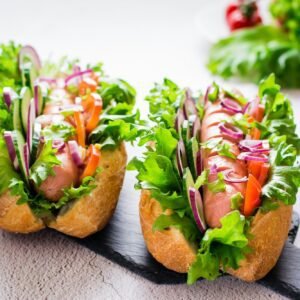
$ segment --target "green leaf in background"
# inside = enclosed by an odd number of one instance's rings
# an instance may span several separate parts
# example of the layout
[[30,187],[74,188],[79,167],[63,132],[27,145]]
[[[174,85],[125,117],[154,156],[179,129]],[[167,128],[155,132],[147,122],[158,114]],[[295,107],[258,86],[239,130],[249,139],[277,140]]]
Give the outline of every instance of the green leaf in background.
[[284,87],[300,87],[300,74],[298,70],[300,69],[300,49],[298,44],[290,39],[279,27],[271,26],[259,26],[249,29],[238,30],[228,37],[217,42],[211,49],[208,64],[208,69],[214,74],[219,75],[224,78],[237,77],[257,83],[262,79],[272,73],[276,75],[277,81]]

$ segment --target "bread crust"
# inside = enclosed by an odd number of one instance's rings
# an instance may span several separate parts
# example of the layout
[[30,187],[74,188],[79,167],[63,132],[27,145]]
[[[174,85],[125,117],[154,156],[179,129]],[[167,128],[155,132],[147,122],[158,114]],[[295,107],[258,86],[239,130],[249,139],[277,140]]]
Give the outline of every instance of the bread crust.
[[122,143],[114,150],[101,151],[101,158],[99,166],[102,170],[96,177],[96,187],[91,194],[74,201],[62,208],[57,217],[45,224],[42,219],[36,217],[31,210],[28,204],[17,205],[16,203],[19,197],[12,196],[9,191],[5,192],[0,198],[0,228],[4,230],[16,233],[30,233],[38,231],[48,226],[61,232],[75,237],[82,238],[102,229],[107,223],[113,214],[116,207],[123,181],[126,167],[127,157],[126,151],[124,143]]
[[31,210],[28,204],[17,205],[17,200],[18,202],[19,197],[11,195],[9,191],[7,191],[1,195],[0,200],[0,228],[7,231],[11,232],[20,233],[30,233],[38,231],[45,227],[44,223],[41,219],[36,217]]
[[126,167],[127,157],[126,150],[123,142],[120,146],[112,151],[108,150],[101,151],[101,157],[99,166],[102,170],[96,177],[96,183],[97,187],[92,191],[90,195],[86,196],[74,201],[66,207],[62,208],[55,220],[51,221],[47,226],[65,234],[80,238],[83,238],[102,229],[108,222],[115,210],[123,182]]
[[[253,237],[248,243],[252,250],[241,263],[239,269],[235,270],[227,270],[228,273],[245,281],[252,282],[260,279],[266,275],[275,265],[280,255],[286,240],[288,233],[292,215],[292,206],[281,205],[278,209],[271,211],[265,214],[257,213],[251,224],[250,233]],[[194,246],[189,244],[179,230],[173,228],[162,231],[152,231],[152,226],[155,220],[162,212],[159,202],[151,197],[150,191],[143,190],[141,194],[140,205],[140,218],[143,235],[148,249],[154,258],[167,268],[174,271],[182,273],[188,272],[189,266],[195,261],[196,255],[196,250]]]

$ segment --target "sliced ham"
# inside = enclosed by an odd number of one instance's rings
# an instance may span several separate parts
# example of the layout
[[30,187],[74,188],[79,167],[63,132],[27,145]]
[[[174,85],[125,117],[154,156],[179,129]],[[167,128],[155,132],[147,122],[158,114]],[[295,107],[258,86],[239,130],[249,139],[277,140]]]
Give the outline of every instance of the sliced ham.
[[68,188],[72,186],[76,186],[79,181],[79,171],[72,158],[67,144],[64,149],[56,154],[57,158],[61,161],[61,165],[54,166],[53,170],[55,175],[49,177],[42,183],[38,189],[48,200],[56,202],[63,196],[63,189]]
[[40,115],[40,116],[36,118],[35,122],[41,124],[42,128],[44,128],[53,124],[58,124],[64,121],[64,116],[60,114],[46,114],[48,115],[43,114],[45,115]]

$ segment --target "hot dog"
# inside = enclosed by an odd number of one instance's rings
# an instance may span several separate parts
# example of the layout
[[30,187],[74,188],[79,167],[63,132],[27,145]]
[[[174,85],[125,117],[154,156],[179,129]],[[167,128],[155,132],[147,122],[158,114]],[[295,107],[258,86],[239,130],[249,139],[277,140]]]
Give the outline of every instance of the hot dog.
[[[6,88],[3,96],[9,118],[6,124],[0,127],[0,163],[5,180],[0,185],[0,228],[11,232],[28,233],[38,231],[48,226],[68,235],[83,238],[101,229],[107,224],[115,209],[123,181],[127,157],[123,141],[127,138],[120,134],[123,126],[134,126],[134,121],[123,121],[111,128],[112,123],[118,121],[118,117],[112,116],[116,114],[121,118],[127,114],[132,114],[135,94],[133,88],[124,81],[113,80],[111,84],[108,78],[102,79],[97,71],[99,67],[83,69],[76,65],[72,69],[60,70],[54,75],[43,74],[40,60],[35,50],[28,45],[17,49],[16,57],[10,59],[18,64],[19,71],[13,76],[16,81],[15,91],[11,88]],[[104,109],[106,113],[105,118],[101,117]],[[102,85],[105,85],[105,95],[102,90]],[[118,95],[113,94],[117,87]],[[132,141],[135,136],[129,136]],[[126,109],[124,113],[124,107],[126,102]]]
[[[129,169],[137,171],[138,186],[142,189],[139,209],[141,226],[146,245],[152,256],[167,268],[177,272],[188,274],[188,283],[192,285],[198,278],[215,279],[221,275],[221,270],[247,281],[255,281],[265,276],[273,267],[278,259],[286,240],[291,220],[292,206],[296,200],[296,193],[299,186],[300,170],[296,162],[297,151],[300,141],[294,131],[289,129],[285,131],[285,125],[279,120],[286,118],[288,126],[294,126],[293,114],[289,101],[280,91],[280,87],[276,85],[274,76],[271,75],[260,84],[258,96],[250,101],[239,92],[234,92],[223,89],[215,83],[208,88],[204,97],[192,97],[191,91],[179,88],[174,82],[166,79],[162,85],[157,84],[146,98],[150,103],[150,113],[149,118],[155,122],[148,135],[152,140],[148,151],[140,158],[134,158],[129,164]],[[279,121],[282,129],[275,126]]]

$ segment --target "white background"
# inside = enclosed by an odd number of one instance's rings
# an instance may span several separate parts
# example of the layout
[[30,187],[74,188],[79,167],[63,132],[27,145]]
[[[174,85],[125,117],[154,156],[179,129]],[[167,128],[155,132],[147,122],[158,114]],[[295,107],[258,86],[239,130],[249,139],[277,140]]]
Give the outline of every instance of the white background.
[[[51,55],[55,58],[66,54],[72,57],[79,57],[85,62],[103,61],[106,69],[111,76],[124,78],[137,88],[138,94],[138,106],[144,111],[145,107],[142,103],[143,97],[155,81],[160,81],[164,77],[168,77],[183,86],[190,86],[195,89],[204,89],[213,79],[205,68],[206,59],[210,44],[207,37],[224,33],[224,28],[220,27],[223,22],[221,13],[224,1],[214,0],[209,1],[201,0],[155,0],[147,1],[131,0],[125,1],[119,0],[79,0],[71,1],[53,0],[49,1],[33,0],[13,0],[7,1],[1,0],[0,42],[14,40],[23,44],[32,44],[44,59]],[[286,91],[291,97],[296,111],[296,115],[299,123],[300,109],[300,93],[296,91]],[[254,85],[234,83],[249,96],[254,96],[256,89]],[[138,201],[137,194],[133,192],[132,180],[126,180],[126,190],[133,195],[133,201]],[[0,276],[0,285],[2,280],[8,280]]]

